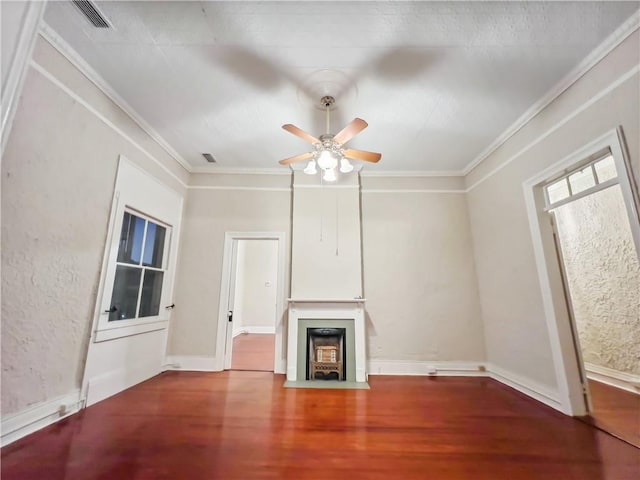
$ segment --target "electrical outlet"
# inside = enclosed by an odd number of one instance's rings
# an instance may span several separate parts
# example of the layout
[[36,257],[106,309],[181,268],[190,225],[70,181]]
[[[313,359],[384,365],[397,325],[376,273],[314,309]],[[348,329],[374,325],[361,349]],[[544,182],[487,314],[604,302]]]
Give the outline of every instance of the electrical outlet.
[[427,371],[428,375],[436,375],[437,373],[437,368],[434,366],[433,365],[429,365],[428,367],[427,365]]

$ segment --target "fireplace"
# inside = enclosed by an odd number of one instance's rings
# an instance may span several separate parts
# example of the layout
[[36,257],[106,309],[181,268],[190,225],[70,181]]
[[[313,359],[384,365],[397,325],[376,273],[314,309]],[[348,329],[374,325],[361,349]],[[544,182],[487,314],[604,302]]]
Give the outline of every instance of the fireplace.
[[342,381],[366,384],[366,366],[364,312],[364,299],[326,300],[299,300],[289,299],[287,358],[287,382],[314,382],[318,384],[324,380]]
[[306,380],[316,381],[317,380],[331,380],[346,381],[347,373],[346,355],[345,328],[306,328],[306,334],[307,338],[306,347]]

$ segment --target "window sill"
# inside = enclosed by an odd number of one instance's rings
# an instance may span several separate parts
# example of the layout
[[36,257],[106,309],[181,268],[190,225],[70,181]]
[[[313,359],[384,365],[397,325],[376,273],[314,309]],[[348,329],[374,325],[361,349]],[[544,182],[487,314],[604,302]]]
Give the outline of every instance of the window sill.
[[97,343],[112,340],[124,337],[146,333],[154,331],[163,330],[168,327],[169,321],[167,320],[163,320],[133,325],[118,327],[113,327],[97,330],[94,339],[94,343]]

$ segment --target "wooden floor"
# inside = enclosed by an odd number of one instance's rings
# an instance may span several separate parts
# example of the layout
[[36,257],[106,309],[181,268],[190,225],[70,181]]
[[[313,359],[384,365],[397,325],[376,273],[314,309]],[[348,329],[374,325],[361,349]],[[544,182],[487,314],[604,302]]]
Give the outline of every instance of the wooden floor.
[[284,377],[267,372],[167,372],[2,449],[1,480],[25,479],[174,480],[220,479],[429,480],[463,479],[468,480],[637,480],[640,476],[640,450],[578,420],[563,415],[488,378],[369,377],[371,390],[284,389]]
[[232,357],[231,370],[274,371],[275,345],[275,334],[241,334],[233,338]]
[[589,379],[589,387],[593,410],[587,420],[599,427],[618,436],[640,448],[640,394],[636,394]]

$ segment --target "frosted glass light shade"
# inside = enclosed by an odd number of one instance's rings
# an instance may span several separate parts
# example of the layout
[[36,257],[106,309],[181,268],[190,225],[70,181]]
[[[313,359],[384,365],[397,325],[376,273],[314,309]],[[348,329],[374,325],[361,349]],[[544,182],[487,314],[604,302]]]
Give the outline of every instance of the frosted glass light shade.
[[336,176],[335,171],[332,167],[331,169],[327,169],[324,171],[323,180],[325,181],[332,182],[337,180]]
[[336,168],[337,164],[337,160],[333,154],[329,151],[323,150],[320,154],[317,161],[318,166],[324,170]]
[[349,173],[353,171],[354,169],[353,165],[346,158],[342,158],[340,162],[340,172],[345,173]]
[[303,171],[304,171],[304,173],[309,175],[313,175],[317,173],[316,164],[315,160],[311,159],[309,162]]

